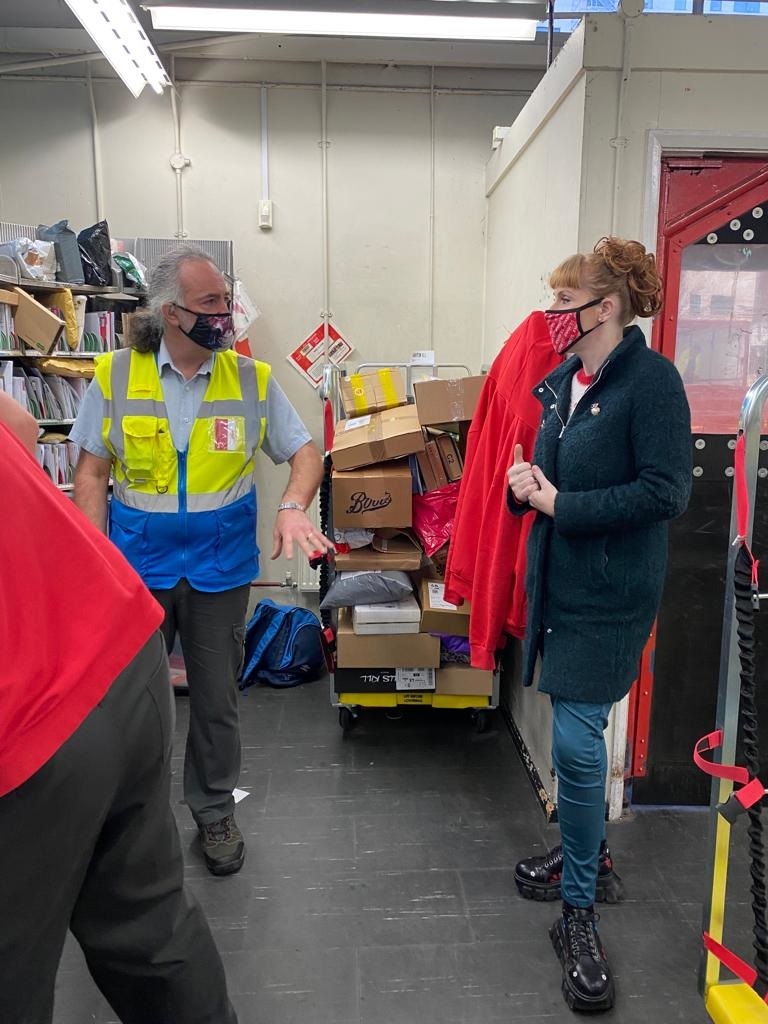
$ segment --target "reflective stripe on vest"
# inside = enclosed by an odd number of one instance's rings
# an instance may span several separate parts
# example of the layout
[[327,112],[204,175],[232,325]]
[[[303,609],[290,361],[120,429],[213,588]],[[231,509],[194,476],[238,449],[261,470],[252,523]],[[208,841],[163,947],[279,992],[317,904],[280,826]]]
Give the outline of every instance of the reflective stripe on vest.
[[223,507],[241,499],[253,489],[254,453],[262,446],[266,428],[266,398],[270,366],[231,351],[216,353],[211,377],[191,431],[186,454],[184,480],[179,478],[179,459],[173,440],[154,353],[139,353],[134,350],[120,350],[97,358],[96,374],[107,406],[101,436],[114,457],[114,496],[127,507],[150,512],[179,512],[182,492],[188,512],[207,511]]

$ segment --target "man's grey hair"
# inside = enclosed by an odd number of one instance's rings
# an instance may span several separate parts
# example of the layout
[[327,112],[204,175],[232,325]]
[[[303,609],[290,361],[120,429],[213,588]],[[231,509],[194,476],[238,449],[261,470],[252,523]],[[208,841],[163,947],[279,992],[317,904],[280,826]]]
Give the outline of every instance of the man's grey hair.
[[180,244],[163,254],[148,276],[147,307],[135,313],[131,321],[130,334],[130,346],[141,352],[158,351],[164,329],[163,306],[172,303],[183,304],[183,296],[179,278],[182,267],[189,262],[208,262],[219,271],[216,261],[200,247],[190,244]]

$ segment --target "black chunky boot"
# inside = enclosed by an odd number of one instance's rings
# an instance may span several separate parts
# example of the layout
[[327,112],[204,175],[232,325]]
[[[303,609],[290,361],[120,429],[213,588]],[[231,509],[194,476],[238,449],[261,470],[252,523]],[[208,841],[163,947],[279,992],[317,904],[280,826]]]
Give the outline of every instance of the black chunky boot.
[[[543,856],[536,856],[520,861],[515,867],[515,879],[519,892],[524,898],[545,901],[561,899],[560,883],[563,867],[563,857],[562,848],[559,844]],[[614,904],[623,898],[624,890],[620,877],[614,872],[611,854],[604,839],[600,848],[595,901]]]
[[550,929],[550,937],[563,969],[562,991],[565,1000],[571,1010],[593,1012],[609,1010],[614,1004],[614,983],[596,926],[599,919],[592,909],[579,909],[565,906],[563,912]]

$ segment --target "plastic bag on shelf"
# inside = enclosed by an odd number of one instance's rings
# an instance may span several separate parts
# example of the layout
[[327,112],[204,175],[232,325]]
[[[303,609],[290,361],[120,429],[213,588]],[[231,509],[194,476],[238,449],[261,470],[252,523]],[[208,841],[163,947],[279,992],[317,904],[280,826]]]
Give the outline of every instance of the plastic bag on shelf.
[[147,286],[147,271],[144,265],[130,253],[126,252],[112,252],[112,258],[123,273],[128,284],[145,290]]
[[91,226],[80,231],[77,238],[86,284],[101,287],[109,287],[112,283],[112,273],[111,262],[112,256],[109,229],[107,221],[103,220]]
[[56,256],[53,243],[40,240],[33,240],[22,237],[0,244],[0,255],[5,255],[13,259],[22,279],[41,281],[55,280],[56,268]]
[[85,279],[76,235],[74,231],[68,227],[68,220],[62,220],[50,226],[38,225],[36,235],[39,240],[49,241],[54,244],[57,266],[55,276],[57,280],[74,284],[83,284]]
[[410,579],[404,572],[391,570],[344,572],[336,577],[320,606],[321,610],[353,606],[359,604],[374,604],[400,600],[412,593],[413,589]]
[[352,550],[362,548],[370,545],[374,535],[374,531],[365,529],[334,529],[334,540],[337,553],[346,553]]
[[415,494],[413,498],[413,529],[420,540],[428,557],[432,558],[441,548],[449,542],[453,529],[460,485],[460,481],[455,481],[446,486],[421,495]]

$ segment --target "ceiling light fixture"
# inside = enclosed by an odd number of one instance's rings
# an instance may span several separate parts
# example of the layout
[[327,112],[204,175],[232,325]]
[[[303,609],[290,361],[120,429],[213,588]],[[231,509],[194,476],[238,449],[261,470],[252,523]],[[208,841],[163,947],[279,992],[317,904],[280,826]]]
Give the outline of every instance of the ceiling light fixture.
[[456,16],[357,12],[256,9],[213,7],[149,6],[154,30],[206,31],[265,34],[477,41],[509,41],[534,40],[537,21],[510,17],[462,17]]
[[154,48],[146,35],[127,0],[65,0],[68,5],[98,48],[136,99],[148,83],[156,93],[161,94],[165,86],[170,85],[170,80]]

